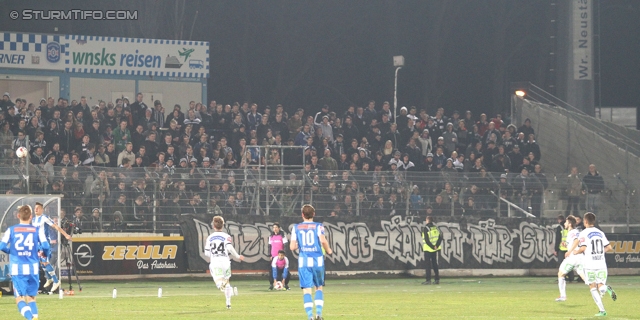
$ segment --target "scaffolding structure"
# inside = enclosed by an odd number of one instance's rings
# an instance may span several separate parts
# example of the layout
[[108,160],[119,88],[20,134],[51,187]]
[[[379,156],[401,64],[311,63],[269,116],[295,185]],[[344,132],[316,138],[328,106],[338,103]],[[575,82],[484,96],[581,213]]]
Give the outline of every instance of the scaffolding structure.
[[247,199],[251,199],[249,213],[257,215],[292,215],[296,207],[301,207],[304,201],[304,190],[305,182],[303,174],[307,156],[305,153],[306,147],[300,146],[280,146],[276,145],[260,146],[252,145],[246,147],[247,152],[243,155],[244,169],[244,184],[243,188]]

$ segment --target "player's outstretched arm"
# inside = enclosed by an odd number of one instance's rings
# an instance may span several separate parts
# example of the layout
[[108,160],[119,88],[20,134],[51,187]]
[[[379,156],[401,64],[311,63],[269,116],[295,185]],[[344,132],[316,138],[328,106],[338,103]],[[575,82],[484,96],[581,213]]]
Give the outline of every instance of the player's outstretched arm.
[[67,233],[60,227],[56,224],[53,224],[54,229],[55,229],[61,234],[68,240],[71,240],[72,237]]
[[243,255],[239,255],[233,246],[229,243],[226,245],[227,251],[230,255],[236,259],[238,259],[241,261],[243,261],[245,257]]
[[613,250],[613,249],[611,245],[609,243],[608,245],[604,247],[605,254],[607,252],[609,252]]

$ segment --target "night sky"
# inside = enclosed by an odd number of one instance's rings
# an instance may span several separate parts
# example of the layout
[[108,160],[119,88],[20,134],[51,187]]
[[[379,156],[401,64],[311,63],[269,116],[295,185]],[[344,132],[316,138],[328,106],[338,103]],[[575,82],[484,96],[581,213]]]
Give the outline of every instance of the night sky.
[[[416,0],[394,1],[375,0],[323,1],[239,0],[217,1],[76,1],[64,0],[47,3],[36,1],[0,1],[0,30],[7,31],[175,39],[209,41],[211,48],[208,98],[224,103],[252,101],[262,106],[281,103],[289,110],[299,107],[317,109],[325,103],[339,110],[349,105],[365,106],[369,100],[393,102],[394,55],[404,55],[406,64],[398,75],[398,107],[415,105],[431,112],[436,108],[480,111],[494,113],[507,108],[510,81],[530,81],[542,87],[549,85],[547,78],[550,24],[550,0],[440,0],[436,1]],[[640,85],[640,0],[607,0],[600,3],[602,106],[634,106],[639,103],[636,92]],[[87,21],[14,21],[8,18],[9,11],[27,9],[138,9],[140,20],[125,22]],[[596,86],[596,106],[599,91]]]

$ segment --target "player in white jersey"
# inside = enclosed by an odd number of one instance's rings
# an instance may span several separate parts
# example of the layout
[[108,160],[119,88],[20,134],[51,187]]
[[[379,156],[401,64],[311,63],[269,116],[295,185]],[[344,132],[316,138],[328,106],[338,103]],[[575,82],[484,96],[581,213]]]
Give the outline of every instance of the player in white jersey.
[[602,300],[603,295],[608,292],[614,301],[618,298],[610,286],[606,285],[607,277],[607,267],[605,257],[605,253],[612,250],[612,248],[604,233],[600,230],[594,227],[596,219],[595,214],[588,212],[584,216],[584,221],[585,229],[579,233],[579,247],[576,251],[577,254],[584,253],[583,262],[585,283],[590,287],[591,294],[595,302],[599,309],[599,313],[594,316],[606,316],[607,314],[604,308]]
[[559,267],[558,278],[558,284],[560,293],[560,297],[554,301],[561,302],[566,301],[566,281],[565,276],[570,272],[575,269],[577,274],[584,280],[584,276],[582,264],[582,260],[583,254],[574,254],[573,251],[577,248],[579,243],[578,236],[580,232],[579,230],[575,228],[576,224],[576,218],[570,215],[565,221],[564,227],[568,232],[566,238],[566,243],[563,245],[568,249],[565,254],[565,258]]
[[39,277],[38,256],[43,256],[49,253],[50,247],[42,228],[38,228],[30,224],[32,217],[32,211],[30,206],[25,205],[18,208],[18,216],[20,223],[9,228],[0,241],[0,251],[9,254],[9,262],[14,290],[14,294],[19,311],[27,320],[38,319],[38,310],[35,297],[38,293],[39,281]]
[[[60,227],[48,216],[43,214],[44,212],[43,204],[37,201],[34,208],[35,214],[33,218],[32,224],[37,227],[43,229],[45,236],[50,243],[52,244],[49,227],[54,228],[68,240],[72,237],[68,234]],[[47,280],[44,285],[44,288],[47,288],[53,284],[50,291],[52,292],[58,289],[60,285],[60,282],[55,272],[54,268],[50,263],[50,253],[49,255],[41,258],[40,263],[45,272],[44,273]]]
[[229,255],[241,261],[244,260],[244,256],[237,253],[231,242],[231,236],[223,232],[224,220],[221,216],[214,216],[212,224],[214,231],[206,240],[205,247],[205,255],[210,257],[210,272],[216,285],[221,291],[225,293],[227,309],[231,309],[231,296],[237,295],[237,288],[232,288],[229,282],[231,275],[230,259]]

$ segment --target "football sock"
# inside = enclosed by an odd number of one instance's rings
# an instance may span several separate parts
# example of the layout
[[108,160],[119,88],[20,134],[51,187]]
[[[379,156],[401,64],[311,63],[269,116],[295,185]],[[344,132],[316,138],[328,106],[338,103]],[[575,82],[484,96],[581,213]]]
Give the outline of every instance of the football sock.
[[321,290],[316,290],[315,295],[315,296],[316,315],[320,316],[322,315],[323,305],[323,291]]
[[603,312],[605,311],[600,294],[597,288],[591,288],[591,294],[594,301],[598,307],[599,309],[599,311]]
[[58,278],[55,273],[55,271],[52,265],[51,264],[47,264],[45,267],[45,275],[47,274],[50,276],[47,278],[51,278],[52,279],[54,283],[58,283]]
[[558,280],[558,288],[559,286],[560,297],[566,297],[566,281],[564,277],[559,277]]
[[19,312],[28,320],[32,320],[33,318],[30,307],[29,307],[25,301],[19,301],[17,305],[18,307]]
[[309,318],[313,317],[313,303],[312,299],[311,294],[303,294],[304,308]]
[[600,291],[600,296],[602,297],[606,294],[607,290],[607,286],[605,285],[600,285],[602,286],[598,287],[599,293]]
[[44,274],[46,279],[48,280],[51,279],[51,276],[47,270],[47,267],[45,266],[43,266],[44,271],[45,270]]
[[233,294],[233,289],[228,282],[224,290],[226,299],[226,304],[229,305],[231,304],[231,297]]
[[30,304],[28,304],[31,310],[32,316],[34,317],[38,317],[38,309],[35,301],[31,302],[28,303]]

